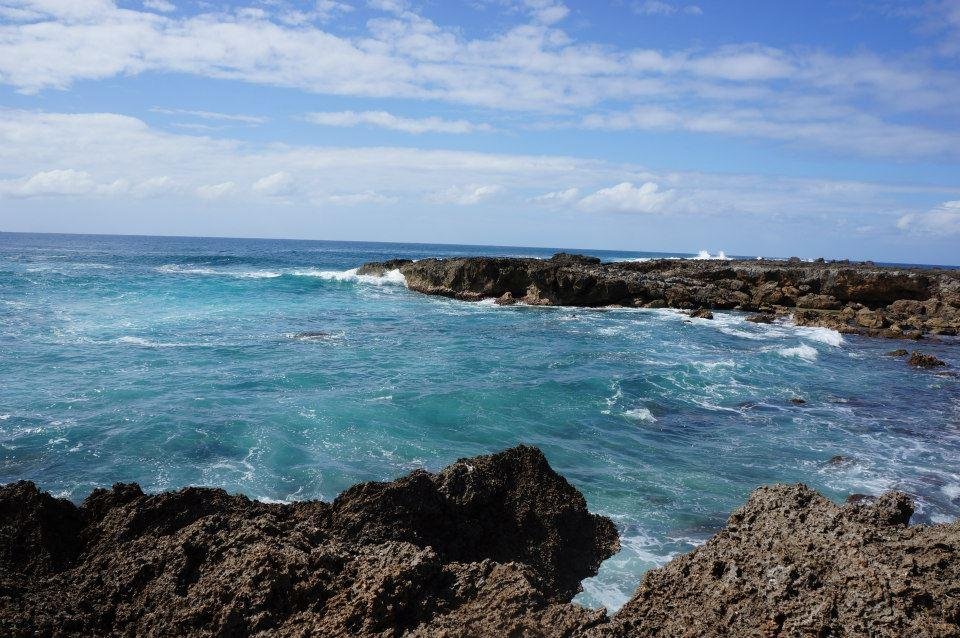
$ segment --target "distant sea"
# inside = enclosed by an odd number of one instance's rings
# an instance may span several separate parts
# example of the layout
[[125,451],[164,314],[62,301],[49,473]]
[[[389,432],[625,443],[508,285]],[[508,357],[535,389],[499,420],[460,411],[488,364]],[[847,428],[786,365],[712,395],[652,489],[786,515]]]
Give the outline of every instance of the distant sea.
[[[80,500],[95,487],[136,480],[149,492],[205,484],[269,501],[332,498],[357,481],[391,479],[417,468],[438,469],[460,457],[491,452],[522,442],[542,447],[553,466],[586,495],[590,508],[617,521],[624,550],[603,565],[600,575],[586,582],[580,602],[617,608],[630,596],[642,573],[705,541],[756,486],[774,482],[803,482],[840,501],[853,492],[872,494],[899,488],[917,497],[916,522],[950,521],[960,515],[960,379],[908,368],[903,360],[883,355],[904,343],[846,336],[825,329],[747,323],[739,312],[720,312],[715,320],[691,320],[673,310],[502,307],[425,296],[407,291],[398,272],[382,278],[358,277],[354,268],[369,260],[482,254],[547,257],[558,249],[274,240],[0,234],[0,482],[28,479],[62,497]],[[905,345],[936,354],[960,370],[960,341],[945,339]],[[581,251],[607,260],[658,257],[652,253]]]

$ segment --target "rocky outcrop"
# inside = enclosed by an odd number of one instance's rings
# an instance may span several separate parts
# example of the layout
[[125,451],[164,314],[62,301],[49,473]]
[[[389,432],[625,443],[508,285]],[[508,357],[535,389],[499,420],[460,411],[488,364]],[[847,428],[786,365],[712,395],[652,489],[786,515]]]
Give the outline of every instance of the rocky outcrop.
[[0,488],[0,636],[210,635],[435,636],[451,630],[456,635],[534,634],[543,625],[555,633],[594,625],[604,614],[569,604],[582,579],[596,572],[600,562],[618,550],[617,535],[611,520],[588,513],[583,496],[552,470],[537,448],[519,447],[498,454],[459,461],[437,475],[418,471],[391,483],[364,483],[345,492],[332,503],[265,504],[213,489],[194,488],[147,496],[135,485],[116,485],[110,490],[95,490],[79,507],[39,491],[32,483],[20,482]]
[[908,364],[915,367],[930,369],[940,367],[945,367],[946,363],[934,355],[930,355],[922,352],[914,351],[910,356],[908,360]]
[[615,636],[866,636],[960,637],[960,524],[908,527],[913,505],[903,493],[889,493],[874,501],[862,499],[841,507],[802,485],[780,485],[757,489],[744,506],[732,514],[726,528],[701,547],[646,575],[632,600],[613,618]]
[[960,524],[908,527],[913,505],[899,492],[837,505],[802,485],[760,487],[715,537],[691,553],[647,574],[629,603],[613,616],[570,603],[582,580],[619,547],[611,520],[588,513],[583,496],[552,470],[538,449],[521,446],[493,455],[461,460],[435,475],[420,470],[393,482],[359,484],[328,503],[265,504],[213,489],[192,488],[149,496],[132,483],[94,491],[79,507],[39,491],[31,482],[20,482],[0,488],[0,635],[295,636],[516,636],[602,638],[653,636],[960,636]]
[[493,298],[503,305],[520,302],[532,305],[667,307],[685,309],[733,309],[756,312],[755,321],[765,321],[773,314],[792,314],[799,325],[831,327],[842,332],[898,338],[920,338],[923,334],[956,335],[960,330],[960,270],[880,267],[870,263],[751,260],[695,260],[667,259],[638,262],[602,263],[596,258],[560,253],[549,259],[479,257],[367,263],[359,271],[377,274],[398,267],[411,290],[469,301]]

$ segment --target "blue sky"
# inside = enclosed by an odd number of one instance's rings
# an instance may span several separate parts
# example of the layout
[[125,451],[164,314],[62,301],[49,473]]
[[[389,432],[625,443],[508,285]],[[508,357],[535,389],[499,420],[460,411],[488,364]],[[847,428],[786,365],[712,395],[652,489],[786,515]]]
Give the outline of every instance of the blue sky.
[[209,2],[162,0],[0,0],[0,230],[245,236],[531,245],[695,252],[702,249],[748,255],[845,257],[960,264],[960,10],[960,0],[873,2],[830,0],[795,2],[623,0],[604,3],[551,0],[357,0]]

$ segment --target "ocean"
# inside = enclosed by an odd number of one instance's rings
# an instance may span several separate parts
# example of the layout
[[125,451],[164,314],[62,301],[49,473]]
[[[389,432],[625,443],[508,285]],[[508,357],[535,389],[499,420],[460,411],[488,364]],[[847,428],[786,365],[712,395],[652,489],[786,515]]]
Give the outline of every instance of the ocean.
[[[330,499],[357,481],[393,479],[419,467],[437,471],[454,460],[523,443],[540,446],[555,469],[585,494],[590,509],[615,519],[624,548],[585,583],[579,602],[616,609],[629,598],[643,573],[706,541],[759,484],[801,481],[836,499],[900,488],[917,498],[916,522],[947,522],[960,516],[960,378],[910,367],[885,351],[914,346],[960,368],[960,340],[932,339],[916,344],[840,335],[827,329],[747,323],[740,312],[717,312],[715,320],[692,320],[673,310],[543,308],[463,302],[409,292],[398,272],[381,278],[356,276],[355,267],[370,260],[476,255],[548,257],[559,249],[309,241],[14,234],[0,235],[0,484],[26,478],[59,496],[79,501],[94,488],[134,480],[149,492],[205,484],[266,501]],[[607,260],[657,257],[653,252],[579,251]]]

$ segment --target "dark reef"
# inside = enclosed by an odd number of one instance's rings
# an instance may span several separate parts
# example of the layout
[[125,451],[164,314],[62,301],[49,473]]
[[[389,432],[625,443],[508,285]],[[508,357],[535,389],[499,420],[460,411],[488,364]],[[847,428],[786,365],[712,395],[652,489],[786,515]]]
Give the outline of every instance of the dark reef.
[[146,496],[135,483],[96,490],[79,506],[39,491],[31,482],[19,482],[0,488],[0,635],[7,636],[545,636],[622,638],[636,636],[960,636],[960,525],[907,526],[913,507],[909,497],[895,492],[840,507],[801,484],[759,488],[711,541],[645,576],[630,603],[613,616],[570,603],[581,582],[619,548],[616,530],[609,519],[588,513],[584,497],[550,467],[538,449],[522,446],[492,455],[460,460],[437,474],[418,471],[392,482],[359,484],[328,503],[265,504],[204,487]]
[[752,260],[698,260],[664,259],[641,262],[602,263],[596,258],[560,253],[550,259],[477,257],[376,262],[362,265],[360,274],[379,274],[399,268],[411,290],[470,301],[493,298],[503,305],[520,301],[533,305],[665,307],[684,309],[706,316],[710,309],[732,309],[763,313],[749,319],[759,323],[771,322],[774,316],[791,314],[798,325],[830,327],[841,332],[897,338],[921,338],[924,334],[953,335],[960,333],[960,271],[947,269],[883,267],[871,263]]

